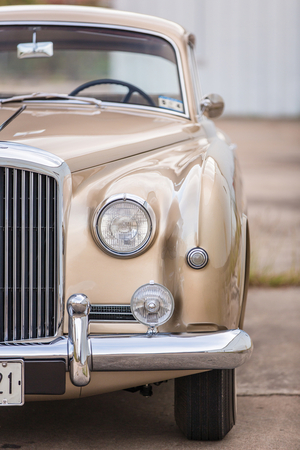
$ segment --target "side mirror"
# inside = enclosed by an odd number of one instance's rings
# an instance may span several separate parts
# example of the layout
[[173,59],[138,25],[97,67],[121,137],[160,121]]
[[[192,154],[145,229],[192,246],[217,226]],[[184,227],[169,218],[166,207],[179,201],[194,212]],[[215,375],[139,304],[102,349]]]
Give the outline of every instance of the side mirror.
[[203,98],[200,103],[200,107],[203,114],[210,118],[215,118],[219,117],[223,113],[224,107],[224,103],[223,99],[220,95],[216,94],[209,94]]

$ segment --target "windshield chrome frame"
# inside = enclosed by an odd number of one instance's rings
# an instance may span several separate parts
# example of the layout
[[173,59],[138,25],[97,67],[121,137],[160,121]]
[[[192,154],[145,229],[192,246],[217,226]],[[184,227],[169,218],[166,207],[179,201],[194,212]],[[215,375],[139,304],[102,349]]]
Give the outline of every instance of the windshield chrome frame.
[[190,42],[188,44],[188,59],[190,71],[192,79],[192,82],[194,94],[196,101],[197,120],[199,121],[200,120],[202,116],[200,107],[200,103],[202,98],[202,94],[200,82],[198,74],[196,58],[194,45]]
[[127,104],[116,102],[108,102],[102,101],[103,106],[120,106],[131,109],[141,109],[150,111],[161,112],[186,118],[191,119],[189,111],[186,88],[184,78],[182,62],[180,52],[175,42],[169,37],[161,33],[149,30],[133,27],[119,25],[84,22],[49,21],[45,20],[18,20],[16,21],[2,21],[0,26],[14,26],[19,25],[24,26],[25,24],[31,26],[39,26],[37,25],[45,26],[78,27],[97,28],[130,31],[159,37],[165,40],[171,44],[174,50],[176,57],[180,88],[184,107],[184,113],[157,107],[146,106],[144,105]]

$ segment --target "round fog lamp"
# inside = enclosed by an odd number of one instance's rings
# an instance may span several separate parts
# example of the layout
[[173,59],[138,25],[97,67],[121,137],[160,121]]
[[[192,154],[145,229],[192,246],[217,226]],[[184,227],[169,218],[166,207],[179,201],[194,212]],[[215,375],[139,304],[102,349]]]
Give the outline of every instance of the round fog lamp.
[[208,261],[208,255],[206,251],[204,249],[200,248],[193,248],[188,252],[187,257],[187,261],[190,266],[195,269],[200,269],[206,266],[206,265]]
[[134,292],[131,301],[131,311],[135,318],[141,323],[150,327],[154,327],[162,325],[170,319],[174,310],[174,300],[170,291],[165,287],[159,284],[152,282],[148,284],[143,285]]

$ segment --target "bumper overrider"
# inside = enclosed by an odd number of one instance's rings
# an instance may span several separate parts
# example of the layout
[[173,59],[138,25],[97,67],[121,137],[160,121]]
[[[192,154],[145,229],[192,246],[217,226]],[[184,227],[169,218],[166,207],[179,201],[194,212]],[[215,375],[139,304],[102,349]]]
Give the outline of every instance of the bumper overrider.
[[112,371],[150,371],[232,369],[242,365],[252,354],[252,344],[251,339],[247,333],[238,329],[207,333],[168,333],[88,336],[88,317],[90,306],[87,296],[80,294],[71,296],[68,302],[69,326],[69,335],[60,337],[49,343],[10,343],[0,345],[0,360],[19,359],[30,362],[61,361],[65,363],[65,370],[70,372],[70,379],[75,386],[86,386],[90,380],[91,372]]

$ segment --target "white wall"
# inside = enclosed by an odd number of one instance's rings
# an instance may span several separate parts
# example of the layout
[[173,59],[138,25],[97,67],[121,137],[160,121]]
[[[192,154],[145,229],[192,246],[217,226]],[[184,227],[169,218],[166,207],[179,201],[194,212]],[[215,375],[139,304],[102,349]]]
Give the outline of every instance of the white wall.
[[284,116],[291,117],[300,115],[300,0],[112,0],[114,8],[159,16],[179,23],[197,36],[197,59],[203,93],[216,92],[224,97],[227,115],[244,115],[274,117]]

